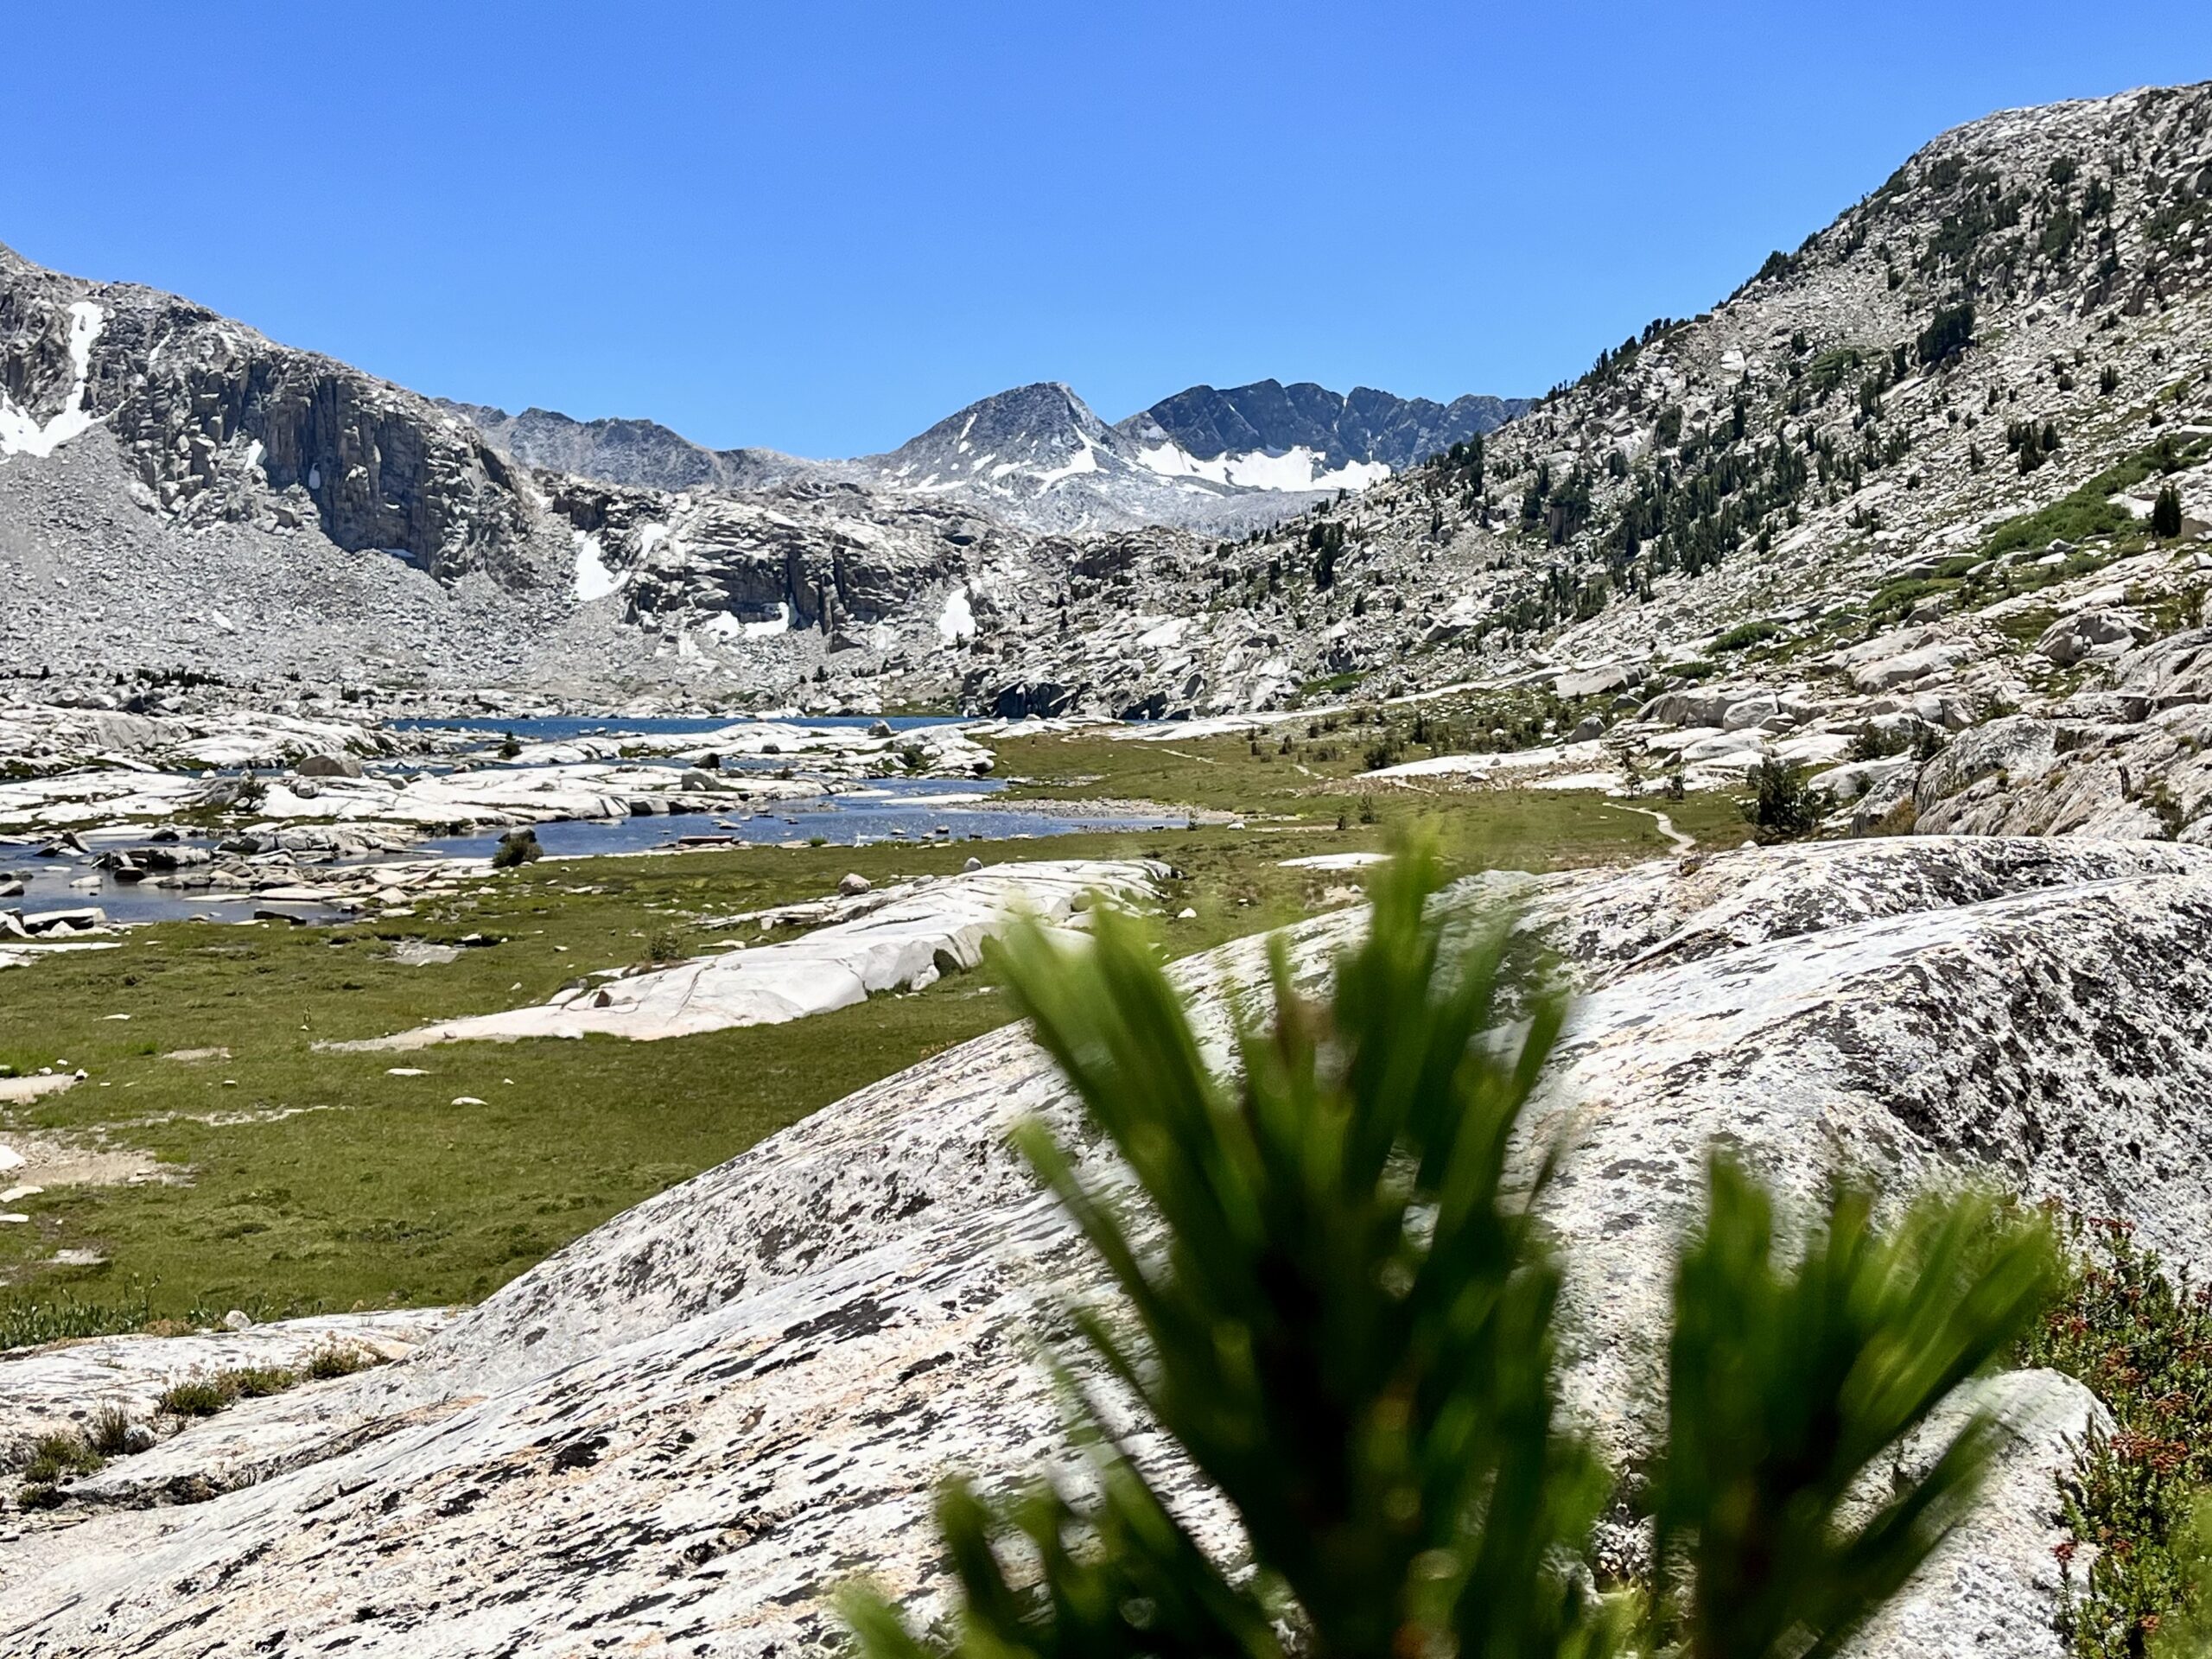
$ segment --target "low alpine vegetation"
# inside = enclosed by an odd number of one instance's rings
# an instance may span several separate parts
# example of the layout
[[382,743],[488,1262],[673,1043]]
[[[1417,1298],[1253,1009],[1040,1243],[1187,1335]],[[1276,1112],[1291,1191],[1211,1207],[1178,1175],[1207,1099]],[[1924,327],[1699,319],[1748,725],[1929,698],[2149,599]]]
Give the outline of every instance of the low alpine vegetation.
[[[2207,1540],[2192,1527],[2192,1514],[2212,1477],[2212,1294],[2170,1274],[2158,1255],[2136,1245],[2127,1224],[2107,1218],[2083,1229],[2070,1286],[2023,1343],[2022,1363],[2064,1370],[2088,1387],[2113,1414],[2115,1431],[2091,1437],[2063,1491],[2069,1522],[2077,1538],[2094,1549],[2084,1573],[2076,1568],[2068,1636],[2080,1659],[2136,1659],[2177,1608],[2212,1621],[2212,1601],[2191,1587],[2202,1580]],[[2211,1649],[2170,1643],[2155,1651],[2190,1659]]]
[[231,1368],[186,1378],[167,1388],[159,1397],[158,1410],[169,1415],[187,1417],[213,1415],[243,1398],[264,1397],[289,1390],[305,1382],[346,1376],[383,1362],[373,1351],[356,1344],[330,1343],[315,1350],[301,1367],[261,1366]]

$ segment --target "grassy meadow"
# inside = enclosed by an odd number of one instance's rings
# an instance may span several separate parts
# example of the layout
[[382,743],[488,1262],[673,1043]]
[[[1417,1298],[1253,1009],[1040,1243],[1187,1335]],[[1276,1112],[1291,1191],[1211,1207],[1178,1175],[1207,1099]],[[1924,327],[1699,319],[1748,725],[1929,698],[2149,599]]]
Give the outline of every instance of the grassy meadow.
[[[1382,847],[1395,829],[1424,823],[1455,866],[1546,868],[1656,856],[1668,847],[1650,818],[1592,794],[1502,790],[1345,791],[1360,763],[1257,754],[1245,738],[1144,744],[1091,737],[1019,739],[1000,751],[1017,796],[1136,798],[1245,814],[1244,823],[986,842],[734,849],[540,862],[419,904],[416,915],[328,927],[179,924],[132,929],[116,950],[65,953],[0,975],[0,1067],[84,1069],[87,1078],[67,1092],[0,1111],[0,1133],[41,1133],[151,1158],[161,1179],[54,1188],[15,1204],[30,1220],[0,1228],[0,1345],[41,1310],[89,1303],[116,1309],[111,1325],[234,1306],[261,1314],[474,1300],[620,1209],[721,1161],[842,1095],[1003,1023],[1009,1014],[988,969],[805,1020],[641,1044],[610,1038],[443,1046],[414,1052],[332,1052],[316,1046],[539,1001],[593,972],[703,951],[733,933],[702,925],[714,918],[825,894],[849,869],[877,881],[959,869],[966,859],[1159,857],[1179,870],[1158,925],[1172,953],[1184,955],[1346,901],[1358,874],[1284,869],[1283,859]],[[1678,825],[1709,844],[1741,835],[1733,803],[1715,796],[1665,804]],[[410,965],[392,954],[403,941],[454,944],[484,935],[450,963]],[[97,1253],[99,1266],[60,1266],[59,1251]]]

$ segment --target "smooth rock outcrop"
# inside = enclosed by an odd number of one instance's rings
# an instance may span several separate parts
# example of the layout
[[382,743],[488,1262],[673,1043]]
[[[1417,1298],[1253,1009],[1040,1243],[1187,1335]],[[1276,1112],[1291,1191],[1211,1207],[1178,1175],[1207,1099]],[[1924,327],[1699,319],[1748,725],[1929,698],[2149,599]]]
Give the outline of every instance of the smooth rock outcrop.
[[1047,922],[1067,922],[1097,895],[1128,906],[1148,902],[1166,867],[1142,861],[1058,861],[1007,864],[927,882],[890,895],[857,918],[824,926],[794,940],[719,954],[568,991],[550,1003],[420,1027],[389,1037],[334,1046],[365,1049],[414,1049],[447,1041],[581,1036],[596,1032],[648,1041],[749,1025],[779,1023],[861,1002],[872,994],[924,988],[946,973],[978,966],[984,942],[1025,913]]

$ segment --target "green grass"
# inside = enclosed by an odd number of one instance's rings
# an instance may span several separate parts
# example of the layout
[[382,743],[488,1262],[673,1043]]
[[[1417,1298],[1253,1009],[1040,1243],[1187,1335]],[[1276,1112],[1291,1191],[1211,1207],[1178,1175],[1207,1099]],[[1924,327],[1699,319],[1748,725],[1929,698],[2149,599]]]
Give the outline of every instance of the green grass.
[[2168,462],[2184,466],[2201,457],[2207,447],[2205,439],[2196,438],[2163,452],[2157,445],[2133,454],[2048,506],[2000,524],[1983,542],[1978,557],[1986,559],[2005,552],[2041,550],[2056,538],[2077,543],[2093,537],[2125,535],[2138,529],[2137,521],[2126,507],[2112,503],[2108,498],[2167,469]]
[[1731,652],[1742,651],[1773,639],[1783,632],[1781,624],[1770,620],[1758,620],[1739,624],[1724,632],[1712,642],[1712,649],[1717,652]]
[[[612,1038],[448,1046],[413,1052],[330,1052],[315,1045],[538,1001],[594,969],[645,963],[672,932],[701,950],[732,935],[702,920],[828,893],[848,869],[875,880],[957,870],[966,859],[1159,856],[1182,872],[1166,897],[1164,938],[1177,955],[1301,918],[1357,874],[1283,870],[1279,861],[1309,853],[1376,848],[1414,815],[1433,818],[1453,863],[1541,868],[1656,855],[1667,849],[1649,818],[1590,796],[1533,791],[1377,795],[1374,823],[1357,823],[1358,802],[1234,741],[1200,745],[1211,765],[1166,754],[1185,745],[1042,740],[1002,760],[1002,771],[1113,778],[1072,791],[1233,804],[1255,827],[1147,830],[993,844],[716,849],[672,856],[543,861],[507,873],[408,918],[327,929],[181,924],[136,930],[113,951],[64,955],[7,973],[0,1060],[24,1071],[64,1060],[90,1074],[76,1089],[0,1116],[0,1128],[79,1132],[150,1154],[180,1180],[53,1189],[26,1206],[34,1220],[0,1235],[0,1345],[215,1318],[234,1306],[261,1318],[316,1311],[474,1300],[621,1209],[731,1156],[833,1100],[1004,1022],[1010,1016],[989,969],[798,1022],[639,1045]],[[402,937],[453,942],[471,932],[500,939],[446,964],[408,968],[388,957]],[[1666,809],[1700,838],[1741,836],[1731,803],[1697,797]],[[99,1251],[104,1268],[62,1268],[50,1260],[62,1248]],[[229,1058],[179,1061],[169,1053],[226,1049]]]

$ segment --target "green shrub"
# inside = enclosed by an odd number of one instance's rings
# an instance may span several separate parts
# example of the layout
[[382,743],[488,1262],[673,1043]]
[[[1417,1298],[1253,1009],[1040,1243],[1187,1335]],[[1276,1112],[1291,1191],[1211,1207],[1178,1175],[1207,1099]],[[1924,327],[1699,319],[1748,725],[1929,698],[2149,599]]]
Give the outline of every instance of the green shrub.
[[1710,648],[1716,652],[1735,652],[1764,643],[1778,636],[1783,631],[1780,624],[1772,620],[1760,620],[1745,622],[1731,628],[1713,641]]
[[234,1395],[221,1373],[213,1376],[195,1376],[168,1386],[157,1399],[157,1409],[166,1414],[188,1417],[213,1416],[232,1404]]
[[[2112,1410],[2116,1433],[2092,1436],[2061,1487],[2069,1524],[2078,1540],[2098,1548],[2067,1616],[2072,1650],[2084,1659],[2137,1659],[2147,1635],[2183,1599],[2192,1576],[2190,1519],[2199,1494],[2212,1480],[2212,1301],[2204,1291],[2169,1275],[2157,1255],[2135,1245],[2126,1223],[2107,1219],[2090,1224],[2076,1239],[2078,1259],[2071,1284],[2023,1344],[2019,1363],[2059,1370],[2079,1379]],[[2198,1615],[2212,1614],[2212,1603],[2198,1601]]]
[[1808,788],[1804,769],[1770,759],[1759,761],[1748,776],[1754,794],[1738,804],[1742,813],[1758,832],[1758,838],[1764,842],[1788,840],[1810,833],[1831,804],[1826,792]]
[[[1101,1368],[1234,1510],[1256,1571],[1231,1573],[1209,1557],[1117,1441],[1091,1387],[1065,1368],[1091,1459],[1087,1497],[1043,1482],[1004,1502],[951,1484],[938,1513],[964,1605],[956,1629],[925,1643],[865,1592],[844,1603],[867,1659],[952,1652],[969,1659],[1283,1659],[1284,1654],[1607,1659],[1635,1622],[1632,1600],[1600,1595],[1585,1563],[1611,1484],[1583,1434],[1559,1409],[1556,1315],[1562,1276],[1535,1212],[1554,1163],[1523,1179],[1507,1151],[1564,1018],[1560,1003],[1507,966],[1509,930],[1496,925],[1451,951],[1427,855],[1403,849],[1375,880],[1370,931],[1342,958],[1326,1007],[1297,992],[1284,945],[1273,946],[1274,1025],[1239,1027],[1240,1077],[1217,1078],[1140,924],[1102,911],[1089,949],[1077,953],[1033,925],[1016,930],[999,957],[1017,1005],[1134,1176],[1161,1241],[1141,1247],[1047,1129],[1032,1121],[1014,1138],[1118,1287],[1134,1318],[1114,1321],[1086,1302],[1064,1311]],[[1892,1235],[1874,1230],[1866,1194],[1840,1192],[1820,1232],[1796,1249],[1779,1237],[1764,1193],[1718,1159],[1704,1235],[1686,1247],[1676,1282],[1666,1439],[1656,1465],[1660,1572],[1645,1649],[1719,1659],[1833,1653],[1929,1554],[1960,1515],[1995,1431],[1976,1418],[1922,1482],[1891,1481],[1885,1452],[1961,1381],[2005,1351],[2035,1316],[2053,1276],[2048,1235],[1980,1203],[1921,1207]],[[1850,1509],[1844,1494],[1880,1480],[1879,1493]]]
[[502,834],[491,861],[492,868],[498,869],[518,868],[524,864],[536,861],[543,857],[543,849],[537,839],[534,828],[526,827]]
[[2181,535],[2183,518],[2181,499],[2177,487],[2170,485],[2162,487],[2156,497],[2150,521],[2151,534],[2163,539],[2172,539]]

